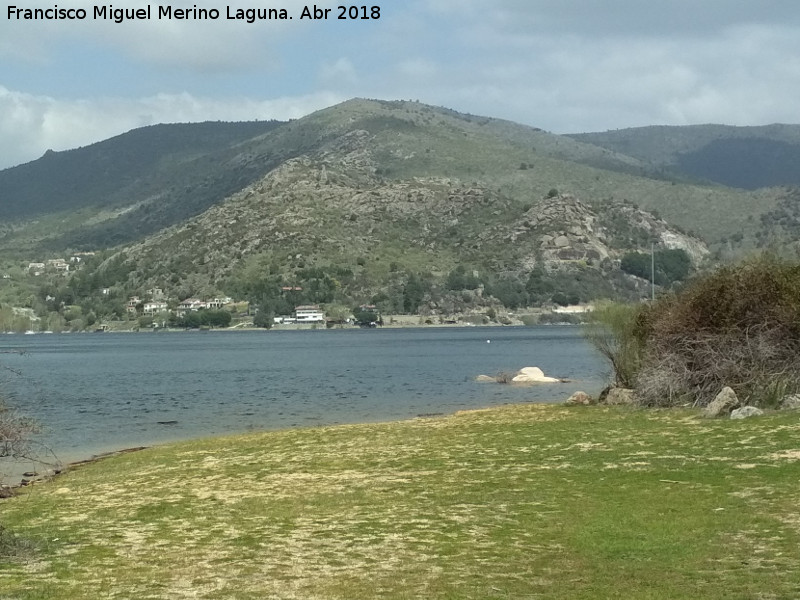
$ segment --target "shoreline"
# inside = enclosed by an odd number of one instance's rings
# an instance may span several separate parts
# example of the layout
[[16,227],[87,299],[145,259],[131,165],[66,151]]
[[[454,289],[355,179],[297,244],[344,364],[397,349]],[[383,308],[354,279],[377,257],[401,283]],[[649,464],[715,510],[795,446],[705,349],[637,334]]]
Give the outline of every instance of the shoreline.
[[230,432],[218,435],[189,437],[174,440],[127,447],[100,452],[87,457],[63,462],[59,461],[58,466],[49,465],[47,472],[37,473],[27,478],[24,474],[32,471],[25,471],[22,475],[20,482],[10,484],[0,483],[0,492],[4,490],[10,490],[11,494],[0,493],[0,500],[14,496],[20,489],[52,481],[71,470],[77,469],[113,457],[164,446],[202,439],[215,439],[235,436],[254,435],[298,429],[312,429],[324,427],[344,427],[358,425],[378,425],[390,423],[401,423],[421,419],[447,418],[461,413],[477,411],[484,411],[511,406],[535,404],[558,406],[563,404],[564,400],[553,399],[545,402],[509,402],[495,405],[461,409],[450,412],[443,412],[421,413],[412,417],[386,420],[366,421],[358,421],[321,425],[305,425],[247,430],[238,432]]
[[[350,424],[389,422],[451,414],[459,410],[520,403],[557,403],[568,397],[576,386],[591,393],[602,388],[604,377],[601,366],[573,327],[532,327],[473,331],[468,327],[445,325],[432,332],[417,326],[398,333],[405,349],[398,360],[394,333],[332,333],[327,336],[276,333],[274,344],[255,334],[249,342],[236,336],[165,336],[163,345],[155,338],[112,336],[44,337],[24,346],[43,349],[29,365],[32,389],[22,388],[26,401],[17,407],[41,421],[43,430],[34,441],[54,451],[39,451],[38,461],[6,462],[1,483],[18,482],[23,472],[47,473],[136,448],[243,433]],[[511,372],[541,359],[544,371],[570,380],[568,385],[525,390],[479,385],[473,381],[481,373]],[[200,352],[201,374],[216,373],[198,379],[197,368],[175,370],[165,358],[186,350]],[[295,379],[292,369],[307,361],[298,352],[309,350],[325,378],[320,389],[320,374],[310,373]],[[383,373],[364,375],[358,364],[386,364],[395,359],[390,379]],[[439,369],[440,356],[458,358],[447,372]],[[71,362],[60,357],[66,352],[79,354],[77,375]],[[261,357],[266,357],[272,368],[265,377]],[[221,350],[231,350],[223,364],[217,359]],[[340,350],[344,347],[354,349],[345,356]],[[47,400],[41,403],[33,402],[35,395]]]
[[582,326],[583,322],[571,322],[567,321],[543,323],[527,324],[518,318],[509,323],[492,322],[488,323],[471,323],[467,322],[445,323],[430,323],[418,322],[424,317],[400,315],[391,317],[392,321],[373,328],[356,325],[347,325],[337,324],[329,328],[324,324],[278,324],[268,328],[257,327],[251,324],[238,324],[230,327],[220,328],[119,328],[73,331],[37,331],[29,330],[24,332],[14,331],[0,332],[6,335],[60,335],[93,334],[124,333],[128,334],[143,333],[172,333],[251,332],[267,333],[273,331],[331,331],[354,330],[421,329],[521,328],[548,327],[575,327]]

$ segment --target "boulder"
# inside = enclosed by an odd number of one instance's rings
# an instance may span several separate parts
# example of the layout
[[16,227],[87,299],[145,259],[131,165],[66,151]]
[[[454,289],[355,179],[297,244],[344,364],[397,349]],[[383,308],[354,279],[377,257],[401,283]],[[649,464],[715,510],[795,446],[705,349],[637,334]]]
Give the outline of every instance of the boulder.
[[484,383],[496,383],[497,381],[496,377],[494,377],[486,375],[480,375],[475,378],[476,383],[477,382]]
[[732,410],[740,406],[740,402],[736,394],[731,388],[726,386],[720,392],[714,399],[714,400],[705,407],[702,412],[702,416],[706,418],[715,418],[730,414]]
[[795,410],[800,409],[800,394],[792,394],[794,395],[789,395],[782,398],[779,404],[779,408],[783,410]]
[[586,393],[582,391],[577,391],[571,395],[565,402],[566,405],[590,405],[594,404],[593,398]]
[[611,387],[606,390],[605,389],[602,395],[601,403],[608,405],[631,405],[635,404],[635,393],[632,389],[616,387]]
[[732,410],[730,418],[733,419],[743,419],[752,417],[761,416],[764,414],[764,411],[756,407],[752,406],[745,406],[740,408]]
[[517,375],[513,377],[512,382],[515,383],[554,383],[561,382],[561,380],[556,378],[545,376],[542,370],[537,367],[526,367],[521,369]]

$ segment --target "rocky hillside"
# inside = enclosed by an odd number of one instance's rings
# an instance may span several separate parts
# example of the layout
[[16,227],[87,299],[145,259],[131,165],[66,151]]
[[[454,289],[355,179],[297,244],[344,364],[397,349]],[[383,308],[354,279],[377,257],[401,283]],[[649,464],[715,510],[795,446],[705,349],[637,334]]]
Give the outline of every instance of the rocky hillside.
[[[150,187],[127,186],[130,195],[99,207],[85,206],[74,212],[37,214],[35,220],[0,223],[0,257],[19,271],[6,286],[19,282],[28,287],[11,299],[41,298],[24,304],[64,312],[59,306],[80,305],[84,315],[126,314],[124,304],[132,294],[146,299],[148,288],[161,287],[170,299],[224,295],[255,302],[281,314],[289,305],[310,302],[346,306],[369,302],[387,312],[438,313],[585,302],[603,297],[636,298],[650,293],[641,255],[681,249],[693,266],[775,242],[775,231],[785,238],[798,237],[796,194],[789,189],[749,191],[691,183],[654,175],[647,160],[534,128],[412,102],[390,102],[355,99],[288,123],[274,124],[255,136],[200,147],[201,157],[190,157],[190,149],[181,145],[160,160]],[[97,252],[78,274],[44,280],[26,275],[27,262],[58,257],[78,248]]]
[[24,256],[45,251],[55,256],[69,249],[98,250],[140,240],[171,225],[177,225],[219,203],[288,161],[318,155],[326,145],[356,130],[371,135],[375,175],[387,181],[404,182],[418,178],[452,178],[472,187],[482,187],[522,205],[535,201],[551,189],[572,192],[588,203],[628,199],[714,244],[736,232],[745,232],[743,246],[753,246],[755,229],[747,219],[776,209],[781,193],[753,193],[716,186],[689,185],[659,174],[647,157],[633,157],[607,147],[559,135],[502,120],[465,114],[416,102],[354,99],[291,122],[238,124],[212,123],[155,126],[137,130],[110,140],[68,152],[50,153],[34,162],[0,172],[0,254]]
[[[525,288],[535,272],[550,293],[535,299],[545,302],[576,278],[585,282],[583,289],[574,292],[584,301],[599,296],[638,295],[641,283],[619,271],[619,259],[625,252],[650,248],[651,242],[665,248],[682,248],[698,265],[709,252],[704,243],[629,203],[609,202],[595,208],[566,193],[519,201],[485,185],[452,177],[419,176],[400,180],[383,177],[380,154],[386,151],[379,135],[356,129],[333,139],[316,152],[287,161],[259,181],[197,217],[109,256],[104,266],[124,264],[125,278],[117,282],[120,292],[160,287],[176,297],[236,292],[263,283],[315,286],[314,280],[337,279],[329,296],[319,299],[344,303],[367,302],[405,286],[412,275],[428,281],[421,301],[435,305],[437,298],[468,290],[485,290],[481,295],[490,305],[493,285],[514,283]],[[457,286],[447,281],[454,269],[467,266],[472,283]]]

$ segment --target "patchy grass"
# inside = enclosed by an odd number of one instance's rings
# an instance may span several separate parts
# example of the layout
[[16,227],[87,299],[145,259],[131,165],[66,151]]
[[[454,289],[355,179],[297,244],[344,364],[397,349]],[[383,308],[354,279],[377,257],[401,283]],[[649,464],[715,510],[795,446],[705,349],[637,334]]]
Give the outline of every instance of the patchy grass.
[[795,412],[742,421],[704,421],[687,411],[643,411],[618,408],[521,405],[397,423],[314,428],[180,443],[115,457],[74,470],[2,504],[4,524],[37,545],[36,558],[0,562],[0,598],[94,599],[99,598],[253,598],[351,599],[370,598],[787,598],[800,596],[800,425]]

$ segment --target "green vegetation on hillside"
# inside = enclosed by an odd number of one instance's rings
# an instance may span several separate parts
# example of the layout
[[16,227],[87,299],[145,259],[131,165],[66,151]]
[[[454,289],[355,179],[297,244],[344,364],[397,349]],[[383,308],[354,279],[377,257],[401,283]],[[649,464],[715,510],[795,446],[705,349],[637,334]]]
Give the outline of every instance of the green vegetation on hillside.
[[[36,219],[0,223],[0,260],[23,272],[0,284],[0,304],[33,310],[40,319],[64,319],[79,305],[84,326],[92,319],[119,318],[127,298],[161,287],[173,301],[227,295],[262,307],[262,316],[287,313],[295,302],[348,306],[379,303],[381,310],[445,316],[452,313],[580,303],[606,298],[633,300],[648,294],[642,283],[636,252],[684,250],[695,268],[703,268],[709,254],[716,260],[728,260],[759,246],[786,245],[798,237],[794,192],[786,188],[750,192],[717,186],[691,185],[652,174],[646,160],[530,127],[411,102],[355,99],[288,123],[206,124],[144,128],[87,148],[48,156],[0,174],[15,184],[3,192],[16,196],[8,206],[29,205]],[[93,250],[99,258],[68,277],[35,279],[24,273],[26,264],[66,256],[79,249]],[[61,171],[80,158],[94,175],[71,183]],[[70,190],[62,204],[43,191],[68,184]],[[669,275],[661,268],[660,283],[683,278],[683,272]],[[301,294],[283,295],[283,287],[302,287]],[[447,279],[459,267],[465,270],[461,281]],[[48,160],[57,166],[50,178],[43,170]],[[138,156],[149,143],[155,149],[146,157]],[[43,180],[21,192],[25,180]],[[40,199],[23,202],[29,192]]]
[[[89,213],[109,213],[99,221],[84,218],[73,224],[53,223],[48,230],[39,232],[41,246],[57,251],[69,248],[92,250],[111,246],[137,239],[195,215],[245,186],[274,166],[265,160],[250,161],[240,144],[280,127],[280,121],[265,122],[173,124],[144,127],[89,146],[63,152],[48,152],[38,160],[0,171],[0,219],[23,224],[29,219],[38,219],[51,214],[64,215],[89,209]],[[18,240],[19,233],[3,244],[13,248],[12,242]]]
[[685,280],[689,275],[691,268],[691,260],[685,251],[681,249],[659,249],[651,254],[636,252],[626,253],[621,260],[621,269],[627,273],[645,279],[654,281],[656,285],[667,286],[673,283]]
[[652,126],[593,133],[574,134],[567,137],[639,159],[656,176],[709,181],[735,188],[752,189],[780,186],[797,186],[800,182],[800,175],[796,167],[800,154],[800,125],[773,124],[764,126],[739,127],[720,125],[666,126]]

